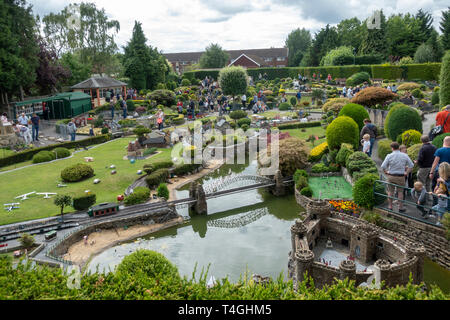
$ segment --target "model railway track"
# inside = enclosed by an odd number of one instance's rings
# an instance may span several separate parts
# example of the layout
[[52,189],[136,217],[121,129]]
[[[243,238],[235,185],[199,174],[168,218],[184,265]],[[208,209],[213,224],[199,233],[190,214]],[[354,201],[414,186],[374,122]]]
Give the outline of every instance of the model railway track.
[[[146,204],[139,204],[124,208],[112,216],[108,216],[92,218],[86,215],[80,214],[66,218],[62,223],[59,218],[50,219],[45,223],[37,225],[35,224],[29,227],[19,228],[12,230],[9,229],[5,232],[0,232],[0,242],[19,238],[21,233],[40,234],[50,231],[71,228],[94,222],[100,222],[109,220],[113,218],[125,217],[149,213],[149,211],[165,208],[171,205],[187,205],[196,201],[194,198],[185,198],[171,201]],[[215,193],[206,195],[206,199],[211,199],[223,196],[246,191],[273,186],[276,183],[269,183],[259,183],[215,192]],[[284,180],[283,184],[289,184],[293,182],[293,180]]]

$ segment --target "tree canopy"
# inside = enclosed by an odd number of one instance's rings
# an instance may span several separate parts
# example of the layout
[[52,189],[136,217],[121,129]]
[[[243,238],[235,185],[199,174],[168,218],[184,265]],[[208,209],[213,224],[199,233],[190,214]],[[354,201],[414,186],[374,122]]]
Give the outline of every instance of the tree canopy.
[[207,46],[205,52],[201,56],[199,62],[201,68],[221,68],[227,65],[230,58],[228,53],[223,50],[220,45],[211,43],[208,47]]
[[285,44],[288,49],[288,62],[289,66],[299,66],[303,57],[311,45],[312,41],[311,35],[309,31],[304,28],[301,29],[297,28],[290,33],[286,39]]

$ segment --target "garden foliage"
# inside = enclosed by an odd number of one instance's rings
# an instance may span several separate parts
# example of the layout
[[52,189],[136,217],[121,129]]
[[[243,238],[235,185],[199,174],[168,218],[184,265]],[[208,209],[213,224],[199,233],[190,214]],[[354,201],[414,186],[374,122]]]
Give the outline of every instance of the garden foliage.
[[366,72],[358,72],[347,79],[346,84],[348,86],[356,86],[364,83],[365,82],[370,83],[370,74]]
[[33,156],[32,162],[35,164],[37,163],[48,162],[56,159],[56,154],[53,152],[45,150],[43,150]]
[[328,145],[330,149],[338,149],[342,143],[348,143],[352,145],[356,150],[359,145],[359,129],[357,123],[351,118],[347,116],[341,116],[332,121],[326,130],[326,134]]
[[397,94],[394,93],[389,90],[383,88],[377,87],[368,87],[358,92],[352,99],[351,102],[354,103],[369,107],[374,106],[378,104],[382,104],[387,101],[393,100],[393,99],[397,98]]
[[162,183],[158,186],[157,191],[157,196],[165,199],[168,200],[170,195],[169,190],[166,183]]
[[158,186],[159,184],[164,182],[168,179],[169,175],[169,170],[166,168],[160,168],[148,175],[145,179],[146,182],[149,188],[154,188]]
[[80,211],[85,210],[92,206],[96,203],[96,194],[92,193],[90,194],[83,194],[76,196],[73,197],[73,208]]
[[144,187],[136,187],[131,194],[124,199],[124,204],[127,206],[143,203],[147,202],[149,198],[150,194],[150,190],[148,188]]
[[68,182],[77,182],[91,177],[94,176],[94,172],[93,168],[89,165],[81,163],[80,163],[73,165],[62,170],[61,173],[61,177],[63,181]]
[[392,152],[390,145],[392,142],[392,140],[382,140],[378,141],[378,157],[382,160],[384,160],[388,154]]
[[320,144],[312,149],[309,154],[308,159],[309,162],[314,162],[320,160],[324,154],[328,152],[328,143],[326,142],[324,142]]
[[440,103],[443,107],[450,104],[450,51],[447,51],[442,60],[442,66],[440,76],[440,91],[439,89],[440,97]]
[[[353,189],[353,199],[356,204],[362,207],[370,209],[374,206],[383,203],[386,197],[380,196],[374,196],[374,184],[377,179],[378,181],[378,176],[374,174],[369,173],[361,178],[355,182]],[[378,183],[375,190],[379,193],[384,193],[384,188],[382,184]]]
[[351,103],[349,103],[343,107],[339,113],[339,116],[348,116],[354,120],[358,125],[360,131],[364,126],[364,119],[368,119],[369,115],[367,111],[362,105]]
[[414,109],[405,105],[397,104],[389,110],[388,114],[385,121],[385,131],[387,136],[392,140],[397,140],[397,136],[408,130],[413,129],[417,131],[422,132],[422,121],[420,116],[418,112]]
[[170,161],[162,161],[154,162],[149,164],[145,164],[143,167],[143,171],[147,174],[150,174],[159,169],[164,168],[169,168],[173,166],[173,162],[169,160]]

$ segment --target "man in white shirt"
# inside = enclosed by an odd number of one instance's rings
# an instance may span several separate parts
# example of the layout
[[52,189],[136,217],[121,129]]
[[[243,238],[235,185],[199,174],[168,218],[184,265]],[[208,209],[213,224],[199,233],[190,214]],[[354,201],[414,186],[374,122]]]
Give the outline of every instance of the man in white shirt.
[[244,110],[246,107],[246,101],[247,99],[245,94],[243,94],[241,98],[242,103]]
[[28,123],[29,119],[25,114],[26,113],[22,113],[20,117],[18,119],[19,124],[23,125],[24,126],[28,127]]

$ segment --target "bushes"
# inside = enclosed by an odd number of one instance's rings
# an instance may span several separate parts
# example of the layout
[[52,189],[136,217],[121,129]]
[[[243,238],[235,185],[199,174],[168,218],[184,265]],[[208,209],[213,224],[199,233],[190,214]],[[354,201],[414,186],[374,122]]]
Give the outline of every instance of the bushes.
[[157,191],[157,196],[163,198],[165,198],[167,201],[169,198],[169,194],[170,196],[169,190],[166,184],[164,183],[162,183],[158,186]]
[[[356,204],[362,207],[370,209],[375,205],[381,204],[384,200],[384,196],[379,196],[375,197],[374,192],[374,184],[377,179],[378,181],[378,176],[374,174],[367,174],[355,182],[353,189],[353,199]],[[384,193],[384,188],[382,184],[377,184],[375,191],[380,193]]]
[[408,83],[403,83],[398,86],[397,89],[400,91],[411,91],[415,89],[420,88],[420,84],[412,82],[406,82]]
[[301,191],[303,188],[308,187],[308,178],[303,176],[299,176],[296,181],[295,184],[297,190]]
[[153,172],[145,178],[145,180],[149,188],[153,188],[164,182],[168,179],[169,175],[169,170],[165,168],[161,168]]
[[279,110],[282,111],[286,111],[291,109],[291,104],[287,103],[288,102],[284,102],[279,105]]
[[307,122],[301,123],[301,122],[286,124],[279,125],[278,128],[280,130],[284,130],[301,128],[316,127],[322,126],[320,121],[314,121],[312,122]]
[[405,130],[413,129],[417,131],[422,132],[422,121],[420,116],[416,110],[407,106],[399,104],[391,108],[386,118],[385,125],[385,131],[387,136],[392,140],[397,140],[398,135],[402,134]]
[[181,176],[194,171],[201,167],[201,164],[183,164],[176,166],[173,171],[173,175],[174,174],[178,176]]
[[246,118],[247,117],[247,113],[243,110],[234,110],[236,111],[232,111],[229,116],[230,116],[231,119],[237,120],[242,118]]
[[313,162],[317,161],[322,158],[323,155],[327,152],[328,152],[328,143],[326,142],[324,142],[322,143],[311,150],[309,156],[308,155],[308,160],[309,162]]
[[297,102],[297,98],[294,96],[293,96],[289,98],[289,102],[292,106],[296,106],[298,101]]
[[189,79],[185,78],[183,80],[182,78],[181,85],[182,86],[189,86],[191,85],[191,81]]
[[350,65],[354,63],[354,55],[351,47],[343,46],[342,46],[335,49],[331,50],[322,58],[321,65],[325,66]]
[[0,167],[2,167],[30,160],[34,155],[43,150],[52,150],[58,147],[64,147],[69,149],[72,148],[77,148],[96,144],[103,143],[109,140],[111,136],[109,135],[102,135],[96,136],[81,140],[62,143],[57,145],[53,145],[37,148],[35,148],[28,150],[16,153],[8,157],[0,158]]
[[131,194],[124,199],[124,204],[127,206],[143,203],[147,202],[149,198],[150,194],[150,190],[148,188],[144,187],[136,187]]
[[380,140],[382,141],[378,141],[378,157],[382,160],[384,160],[388,154],[392,152],[390,145],[392,142],[392,140]]
[[294,174],[293,177],[294,182],[297,183],[297,182],[299,178],[300,177],[304,177],[308,178],[308,175],[306,171],[302,169],[297,169]]
[[433,139],[432,143],[436,148],[440,148],[443,147],[443,141],[446,136],[450,136],[450,133],[445,133],[437,136]]
[[401,134],[402,144],[407,146],[408,147],[412,146],[413,144],[417,144],[421,142],[421,133],[415,130],[409,130],[405,131]]
[[242,118],[238,120],[237,123],[239,127],[243,127],[241,126],[245,125],[249,126],[251,124],[251,120],[247,118]]
[[132,112],[135,111],[135,106],[133,100],[129,99],[130,100],[126,100],[127,108],[128,112]]
[[366,72],[360,72],[353,75],[349,78],[347,79],[346,84],[348,86],[356,86],[366,82],[370,83],[370,74]]
[[169,160],[170,161],[163,161],[155,162],[150,164],[146,164],[143,166],[143,170],[146,174],[150,174],[155,171],[162,168],[169,168],[173,166],[173,162]]
[[377,87],[369,87],[360,91],[355,95],[351,101],[353,103],[362,104],[360,105],[371,107],[369,106],[374,106],[378,104],[381,104],[387,101],[392,100],[398,96],[389,90],[383,88]]
[[56,153],[56,155],[57,159],[69,157],[71,155],[71,151],[70,153],[69,149],[61,147],[59,147],[52,150],[52,153]]
[[354,152],[351,146],[347,144],[342,144],[336,157],[336,163],[342,166],[346,166],[346,162],[349,156],[354,153]]
[[73,197],[73,208],[79,211],[88,209],[89,207],[93,206],[96,202],[96,194],[81,194],[81,195]]
[[420,99],[424,98],[424,94],[422,92],[418,87],[417,89],[415,89],[411,92],[412,96],[413,96],[418,99]]
[[308,186],[309,187],[306,187],[302,189],[301,188],[300,194],[306,197],[312,197],[313,193],[312,189]]
[[351,103],[349,103],[343,107],[339,113],[339,116],[348,116],[354,120],[358,125],[360,132],[364,125],[364,119],[369,118],[369,115],[366,109],[362,106],[357,104]]
[[322,163],[317,163],[319,164],[315,164],[311,169],[311,172],[316,173],[320,173],[335,172],[339,172],[340,170],[339,166],[335,165],[332,165],[328,166]]
[[155,90],[146,97],[150,100],[155,100],[157,104],[160,104],[169,107],[176,104],[175,98],[175,94],[173,91],[161,89],[159,90]]
[[346,164],[347,169],[352,176],[353,177],[355,172],[364,172],[377,173],[378,171],[376,165],[376,163],[366,154],[362,152],[358,151],[357,151],[348,157]]
[[80,163],[79,163],[72,166],[66,168],[62,170],[61,175],[62,180],[66,182],[77,182],[91,177],[94,176],[94,171],[92,167],[86,164]]
[[350,102],[350,100],[346,98],[331,98],[323,105],[322,110],[325,112],[334,111],[332,112],[338,113],[342,108],[342,107]]
[[440,76],[440,91],[439,89],[440,97],[440,103],[443,107],[450,104],[450,51],[447,51],[442,60],[442,64]]
[[433,106],[441,104],[440,103],[439,91],[435,92],[434,91],[431,98],[431,102]]
[[43,150],[33,156],[32,162],[35,164],[37,163],[48,162],[54,160],[55,160],[56,156],[54,152],[48,151]]
[[359,145],[359,133],[358,126],[355,121],[351,118],[346,116],[340,116],[334,120],[326,129],[326,134],[328,145],[330,149],[338,149],[342,143],[348,143],[352,145],[356,150]]

